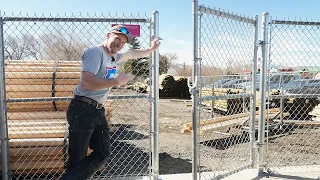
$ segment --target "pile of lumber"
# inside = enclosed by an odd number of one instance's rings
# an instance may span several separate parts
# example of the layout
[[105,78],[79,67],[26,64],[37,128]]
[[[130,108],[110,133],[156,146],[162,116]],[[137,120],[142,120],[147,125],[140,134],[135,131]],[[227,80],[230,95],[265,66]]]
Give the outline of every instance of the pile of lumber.
[[[250,99],[251,98],[247,97],[246,98],[224,99],[208,101],[201,102],[205,107],[212,108],[220,112],[224,115],[229,115],[241,113],[248,109],[249,112],[250,106]],[[202,97],[209,96],[226,96],[231,94],[235,94],[252,93],[250,92],[244,92],[243,89],[229,88],[206,88],[206,87],[201,89],[201,95]],[[276,104],[273,106],[269,108],[277,108],[280,106],[279,99],[273,99],[269,101],[269,104]],[[256,110],[259,108],[260,104],[260,92],[256,90],[256,102],[255,107],[256,105]],[[267,98],[268,94],[273,95],[277,95],[278,91],[274,91],[270,92],[266,92],[266,96]]]
[[[73,61],[61,61],[57,62],[51,61],[5,61],[6,91],[6,97],[8,101],[7,106],[7,115],[8,121],[10,165],[11,170],[14,175],[33,174],[59,173],[64,171],[64,164],[67,158],[68,132],[68,125],[66,119],[66,111],[69,104],[69,100],[54,100],[50,101],[36,100],[36,98],[41,99],[56,97],[71,97],[76,86],[79,80],[81,69],[81,63]],[[111,128],[111,116],[112,106],[111,108],[112,101],[107,101],[105,105],[107,122],[108,121]]]
[[[218,100],[206,101],[202,102],[202,105],[212,108],[221,112],[225,115],[229,115],[236,114],[243,112],[245,110],[249,110],[250,102],[250,98],[238,98],[234,99],[224,99]],[[201,97],[208,96],[223,96],[231,94],[238,94],[242,93],[242,89],[219,88],[203,88],[201,92]]]
[[65,111],[35,111],[33,112],[8,112],[8,123],[9,139],[10,169],[14,175],[32,174],[51,173],[60,173],[64,171],[64,163],[66,159],[67,141],[67,124],[65,118]]
[[127,88],[128,89],[134,90],[139,93],[147,93],[148,86],[149,85],[143,82],[136,82],[131,85],[128,85]]
[[314,108],[310,113],[309,111],[309,115],[311,115],[312,116],[312,120],[315,121],[320,121],[320,104],[318,104],[318,105],[314,107]]
[[305,120],[309,119],[309,115],[314,116],[312,115],[318,116],[316,115],[318,111],[316,110],[319,109],[315,106],[319,106],[319,100],[315,98],[294,98],[292,103],[287,103],[285,108],[286,108],[291,115],[292,118],[295,119]]
[[[211,119],[201,120],[199,124],[200,134],[202,134],[206,131],[217,131],[231,127],[235,127],[247,125],[245,123],[249,120],[250,114],[251,113],[239,113],[241,114],[236,114],[224,116],[216,117]],[[278,115],[280,110],[278,109],[280,108],[276,108],[272,109],[268,110],[269,115],[267,116],[266,117],[268,121],[265,121],[269,123],[274,119],[274,116]],[[191,122],[184,124],[181,133],[191,133],[193,129],[192,122]],[[257,126],[259,117],[257,116],[256,117],[255,121],[255,125]],[[289,116],[289,113],[284,113],[283,116]],[[260,112],[256,111],[256,115]]]

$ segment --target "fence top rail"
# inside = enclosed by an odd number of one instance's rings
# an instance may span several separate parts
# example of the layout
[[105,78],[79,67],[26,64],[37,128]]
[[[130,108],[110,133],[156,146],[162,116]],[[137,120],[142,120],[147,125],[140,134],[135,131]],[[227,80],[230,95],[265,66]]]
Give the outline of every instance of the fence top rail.
[[128,22],[143,23],[147,23],[151,21],[149,19],[139,18],[76,18],[58,17],[15,17],[2,17],[2,20],[5,21],[28,21],[35,22],[33,21],[40,22]]
[[205,13],[206,13],[218,16],[223,17],[230,19],[231,19],[244,22],[246,23],[255,24],[257,23],[255,19],[238,15],[232,13],[219,10],[206,7],[202,5],[200,5],[198,11]]
[[281,20],[272,20],[272,24],[279,24],[294,25],[303,25],[316,26],[320,26],[320,22],[304,21],[297,21]]

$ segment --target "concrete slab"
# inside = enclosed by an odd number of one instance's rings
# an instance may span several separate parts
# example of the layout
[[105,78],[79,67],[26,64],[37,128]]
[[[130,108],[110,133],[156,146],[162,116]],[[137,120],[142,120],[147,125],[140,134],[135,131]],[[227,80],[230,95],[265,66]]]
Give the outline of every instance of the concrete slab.
[[[276,170],[276,174],[266,175],[262,176],[258,176],[258,171],[255,169],[246,169],[234,174],[224,178],[218,180],[281,180],[320,180],[320,166],[314,166],[302,166],[286,167],[272,168]],[[160,175],[160,180],[192,180],[192,175],[190,172],[185,174],[176,174]],[[214,180],[214,174],[222,174],[218,172],[215,173],[211,172],[206,172],[201,174],[201,180]],[[153,178],[145,177],[135,177],[129,178],[119,178],[107,179],[110,180],[153,180]],[[94,179],[97,180],[99,179]]]

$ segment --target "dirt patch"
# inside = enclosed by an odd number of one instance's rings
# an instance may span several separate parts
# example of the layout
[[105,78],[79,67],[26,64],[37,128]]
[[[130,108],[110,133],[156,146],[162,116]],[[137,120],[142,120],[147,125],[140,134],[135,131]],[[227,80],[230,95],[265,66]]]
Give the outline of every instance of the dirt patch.
[[[184,124],[192,121],[192,104],[191,100],[187,100],[159,99],[159,140],[160,162],[160,174],[190,173],[192,170],[192,134],[182,134],[181,129]],[[248,132],[232,126],[233,130],[227,129],[222,129],[218,132],[207,132],[199,137],[199,161],[200,169],[204,171],[227,171],[251,164],[250,163],[250,137]],[[275,166],[285,164],[289,165],[302,164],[312,164],[320,162],[320,157],[317,152],[319,151],[319,143],[315,137],[319,137],[320,133],[319,129],[315,127],[296,128],[289,126],[290,130],[282,131],[276,131],[270,134],[270,142],[267,149],[268,155],[266,156],[271,164]],[[113,123],[122,124],[127,124],[128,129],[149,138],[133,138],[127,142],[146,152],[151,149],[150,142],[150,133],[151,122],[149,122],[151,103],[144,99],[134,100],[122,100],[114,104],[114,110]],[[292,151],[294,145],[294,155],[287,151]],[[313,158],[312,162],[309,162],[312,156]],[[144,173],[148,174],[147,168]],[[118,133],[122,134],[121,129]],[[295,144],[290,143],[295,142]]]

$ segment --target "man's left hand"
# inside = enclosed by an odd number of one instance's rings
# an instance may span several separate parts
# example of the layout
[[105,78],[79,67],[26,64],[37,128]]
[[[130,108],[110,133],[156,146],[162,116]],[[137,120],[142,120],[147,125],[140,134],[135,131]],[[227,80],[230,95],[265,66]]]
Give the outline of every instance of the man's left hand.
[[162,40],[162,38],[160,37],[156,37],[152,39],[151,44],[151,48],[154,50],[158,48],[161,44],[160,40]]

